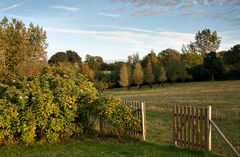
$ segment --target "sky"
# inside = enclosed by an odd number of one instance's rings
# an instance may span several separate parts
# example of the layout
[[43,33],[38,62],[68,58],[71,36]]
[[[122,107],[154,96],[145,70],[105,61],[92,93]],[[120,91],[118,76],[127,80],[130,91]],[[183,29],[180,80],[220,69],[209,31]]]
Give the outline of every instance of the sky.
[[120,60],[127,59],[127,56],[138,52],[141,58],[152,50],[157,53],[167,48],[172,48],[181,51],[182,45],[190,43],[190,41],[194,41],[194,37],[197,32],[202,30],[208,28],[212,31],[217,31],[218,35],[222,38],[221,45],[218,51],[227,50],[233,46],[240,43],[240,0],[0,0],[0,16],[1,20],[5,16],[9,18],[16,18],[23,21],[27,25],[31,22],[42,27],[47,33],[47,41],[49,45],[47,50],[49,58],[58,51],[75,50],[83,59],[88,54],[101,56],[106,61]]

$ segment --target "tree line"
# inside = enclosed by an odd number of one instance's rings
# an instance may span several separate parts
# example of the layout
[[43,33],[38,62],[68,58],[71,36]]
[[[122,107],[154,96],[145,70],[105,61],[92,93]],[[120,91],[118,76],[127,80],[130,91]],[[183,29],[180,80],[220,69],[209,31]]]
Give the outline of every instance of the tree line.
[[172,49],[166,49],[160,52],[156,52],[153,50],[141,59],[137,53],[129,56],[126,62],[119,61],[112,63],[106,63],[101,56],[86,55],[84,61],[76,51],[69,50],[65,52],[58,52],[52,56],[48,61],[46,49],[49,45],[46,42],[46,33],[41,26],[36,26],[31,23],[27,26],[15,19],[9,20],[5,16],[0,23],[0,82],[4,83],[23,78],[37,76],[46,71],[53,71],[70,77],[80,73],[84,74],[98,89],[103,90],[110,88],[122,86],[125,90],[132,86],[136,86],[140,89],[142,84],[148,84],[151,89],[153,84],[158,84],[162,86],[167,82],[173,84],[178,81],[182,82],[189,81],[227,80],[232,79],[240,79],[240,43],[225,51],[217,52],[221,42],[221,37],[219,37],[216,31],[205,29],[196,33],[195,39],[188,44],[183,45],[182,52]]

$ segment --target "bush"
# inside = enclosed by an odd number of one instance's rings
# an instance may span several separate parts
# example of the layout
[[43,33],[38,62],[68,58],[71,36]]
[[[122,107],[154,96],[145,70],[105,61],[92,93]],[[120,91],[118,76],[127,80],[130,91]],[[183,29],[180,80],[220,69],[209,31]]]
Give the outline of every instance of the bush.
[[83,127],[77,119],[79,116],[79,110],[85,106],[90,105],[96,101],[98,94],[97,90],[93,87],[92,83],[88,82],[86,78],[80,75],[72,79],[62,77],[58,75],[54,76],[49,74],[45,74],[40,77],[30,80],[26,80],[20,83],[22,87],[18,88],[15,85],[9,86],[4,90],[2,90],[4,95],[0,100],[0,111],[1,115],[0,120],[0,139],[1,143],[8,143],[12,141],[20,141],[27,144],[30,144],[36,141],[47,142],[56,142],[63,138],[67,138],[74,135],[77,135],[83,132]]
[[38,77],[30,78],[21,82],[15,82],[9,85],[0,84],[0,144],[8,144],[17,143],[32,144],[37,142],[44,143],[54,143],[67,138],[80,136],[92,129],[92,125],[101,117],[107,122],[111,124],[117,132],[120,138],[128,131],[133,130],[138,126],[139,120],[136,118],[129,107],[121,105],[120,99],[109,98],[99,95],[99,93],[93,85],[87,78],[82,75],[78,75],[70,78],[66,75],[61,76],[57,74],[46,73]]

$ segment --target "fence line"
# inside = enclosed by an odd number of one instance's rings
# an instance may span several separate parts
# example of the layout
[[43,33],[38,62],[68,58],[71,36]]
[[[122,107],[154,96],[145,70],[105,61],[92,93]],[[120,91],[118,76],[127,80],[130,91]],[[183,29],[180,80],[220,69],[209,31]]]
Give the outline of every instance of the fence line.
[[133,101],[127,101],[123,100],[122,103],[124,105],[126,105],[133,109],[137,112],[136,115],[137,113],[137,117],[141,122],[141,130],[137,130],[136,132],[130,134],[139,135],[137,136],[142,136],[142,139],[145,140],[146,140],[146,113],[145,102]]

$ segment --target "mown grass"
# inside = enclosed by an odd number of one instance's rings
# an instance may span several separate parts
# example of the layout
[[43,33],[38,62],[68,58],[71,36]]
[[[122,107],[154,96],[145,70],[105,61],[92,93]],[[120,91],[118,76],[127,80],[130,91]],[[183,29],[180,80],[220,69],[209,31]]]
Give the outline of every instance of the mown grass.
[[27,146],[23,147],[17,146],[12,147],[6,146],[0,148],[0,157],[217,157],[217,155],[211,153],[203,152],[199,152],[188,150],[179,149],[169,146],[165,146],[157,144],[142,142],[120,142],[115,140],[109,139],[86,139],[82,140],[73,140],[59,144],[54,145],[36,146]]
[[[182,83],[178,83],[173,86],[169,84],[163,88],[157,85],[156,85],[151,89],[147,86],[143,86],[141,90],[137,90],[136,88],[132,88],[128,91],[123,91],[121,88],[107,91],[104,94],[119,97],[125,100],[136,101],[142,101],[146,102],[147,116],[147,141],[159,144],[171,144],[172,136],[172,116],[171,114],[173,105],[181,105],[198,106],[205,107],[211,104],[212,108],[212,117],[213,119],[239,152],[240,152],[240,85],[240,81],[216,81],[212,82],[202,82]],[[227,156],[232,155],[229,148],[216,133],[213,129],[213,151],[218,152]]]

